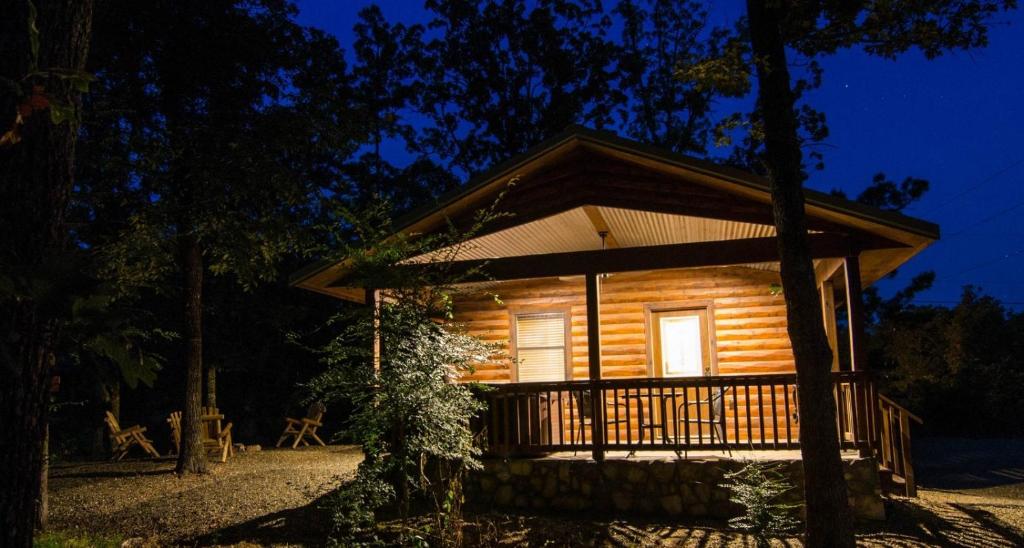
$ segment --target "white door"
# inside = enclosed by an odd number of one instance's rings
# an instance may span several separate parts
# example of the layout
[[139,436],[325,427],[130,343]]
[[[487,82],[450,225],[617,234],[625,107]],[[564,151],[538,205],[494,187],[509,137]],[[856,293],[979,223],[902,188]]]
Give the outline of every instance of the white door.
[[656,312],[652,316],[654,361],[653,375],[657,377],[684,377],[699,376],[711,374],[711,362],[709,352],[707,318],[707,312],[703,309]]
[[662,369],[665,377],[675,377],[698,376],[703,375],[703,363],[701,343],[700,317],[695,315],[688,316],[664,317],[660,318],[662,339]]

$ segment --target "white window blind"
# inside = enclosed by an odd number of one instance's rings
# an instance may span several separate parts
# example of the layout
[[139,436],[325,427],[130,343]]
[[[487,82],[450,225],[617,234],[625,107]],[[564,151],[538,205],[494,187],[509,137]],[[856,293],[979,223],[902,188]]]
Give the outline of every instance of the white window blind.
[[519,382],[565,381],[565,318],[563,313],[544,313],[516,315],[516,353]]

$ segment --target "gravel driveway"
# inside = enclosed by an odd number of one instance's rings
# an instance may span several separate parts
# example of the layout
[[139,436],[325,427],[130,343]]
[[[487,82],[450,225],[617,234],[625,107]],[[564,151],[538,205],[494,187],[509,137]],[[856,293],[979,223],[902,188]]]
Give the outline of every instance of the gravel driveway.
[[268,543],[286,539],[301,542],[297,534],[317,535],[314,510],[316,500],[353,474],[362,457],[360,448],[352,446],[332,446],[287,450],[283,449],[241,453],[224,464],[211,463],[209,475],[178,477],[173,472],[175,462],[171,459],[55,465],[51,468],[50,491],[50,527],[55,530],[113,533],[128,538],[141,537],[156,544],[196,543],[207,544],[230,543],[249,538],[264,539]]

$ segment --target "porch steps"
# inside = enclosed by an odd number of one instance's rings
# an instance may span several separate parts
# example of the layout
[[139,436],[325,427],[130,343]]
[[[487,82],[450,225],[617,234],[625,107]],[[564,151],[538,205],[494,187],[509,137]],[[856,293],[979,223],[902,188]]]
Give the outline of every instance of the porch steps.
[[879,475],[880,483],[883,493],[889,495],[908,496],[906,479],[900,476],[894,474],[894,472],[888,468],[883,466],[879,466]]

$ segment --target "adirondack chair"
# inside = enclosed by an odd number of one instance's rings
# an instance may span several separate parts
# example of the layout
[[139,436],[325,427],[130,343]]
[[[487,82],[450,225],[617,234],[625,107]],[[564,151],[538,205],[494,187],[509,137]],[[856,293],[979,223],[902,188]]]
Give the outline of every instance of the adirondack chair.
[[176,455],[180,452],[181,430],[181,411],[175,411],[170,414],[166,421],[170,427],[172,443],[172,449],[169,455]]
[[[203,425],[200,433],[204,447],[208,453],[219,457],[220,462],[226,462],[227,458],[234,455],[233,442],[231,432],[232,422],[222,427],[224,416],[219,413],[217,408],[203,407],[201,410]],[[180,453],[181,433],[181,411],[176,411],[171,413],[167,420],[170,427],[175,454]]]
[[226,462],[227,458],[234,455],[233,441],[231,431],[232,427],[232,423],[228,422],[227,425],[222,427],[222,422],[225,418],[216,407],[202,407],[202,420],[205,427],[205,431],[203,437],[203,443],[209,453],[219,455],[220,462]]
[[157,458],[160,456],[153,446],[151,441],[144,434],[147,428],[136,425],[122,429],[116,417],[110,411],[106,411],[104,419],[110,431],[110,436],[112,448],[112,460],[120,461],[126,456],[130,448],[135,445],[139,446],[152,457]]
[[319,437],[316,432],[318,428],[322,426],[321,420],[326,410],[325,406],[319,402],[315,402],[308,408],[306,417],[299,419],[290,418],[286,417],[286,426],[275,447],[280,447],[285,440],[290,436],[294,436],[294,441],[291,448],[296,448],[301,443],[307,447],[309,444],[305,437],[310,437],[322,446],[326,445]]

